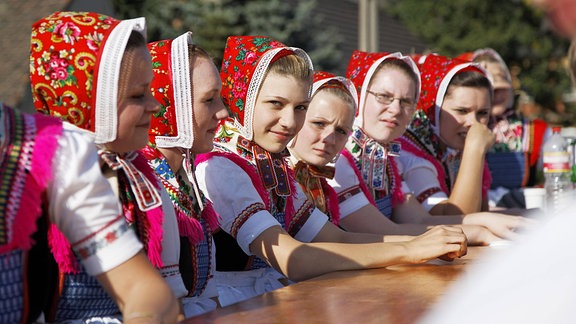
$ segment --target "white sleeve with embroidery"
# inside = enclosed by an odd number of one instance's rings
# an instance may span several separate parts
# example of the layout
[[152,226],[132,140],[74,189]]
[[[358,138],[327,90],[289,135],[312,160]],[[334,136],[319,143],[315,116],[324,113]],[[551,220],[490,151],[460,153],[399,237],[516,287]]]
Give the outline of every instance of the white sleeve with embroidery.
[[[404,183],[408,186],[408,190],[413,193],[416,198],[425,191],[434,188],[441,188],[438,178],[438,174],[434,166],[430,162],[423,158],[418,157],[411,153],[403,151],[397,159],[400,173]],[[442,201],[447,199],[446,193],[442,191],[438,191],[422,202],[422,206],[428,211],[437,204]]]
[[[241,167],[225,157],[216,156],[199,164],[196,169],[196,175],[201,189],[213,203],[214,208],[221,218],[221,228],[228,233],[236,236],[236,240],[245,253],[250,255],[249,246],[252,241],[265,230],[273,226],[282,226],[266,208],[264,203],[249,176]],[[304,242],[310,242],[317,234],[319,230],[327,220],[326,216],[319,211],[312,213],[301,229],[296,233],[295,238]],[[299,194],[295,199],[294,209],[299,210],[305,200],[298,199]],[[301,196],[305,197],[303,192]]]
[[328,179],[328,184],[333,187],[338,194],[340,202],[339,204],[340,212],[340,219],[343,219],[354,212],[371,203],[360,188],[360,183],[357,175],[354,169],[346,158],[340,157],[335,164],[335,174],[333,179]]
[[67,238],[76,252],[81,251],[81,260],[89,274],[96,275],[107,271],[119,265],[134,256],[138,251],[142,249],[142,245],[132,231],[128,229],[122,215],[118,199],[112,190],[108,182],[103,176],[100,169],[96,148],[88,134],[65,122],[63,133],[58,142],[58,146],[52,166],[53,172],[53,180],[48,185],[47,192],[49,200],[49,213],[51,221],[58,227]]
[[226,232],[236,237],[237,242],[246,254],[251,255],[249,246],[255,238],[267,229],[273,226],[282,226],[266,209],[264,203],[247,173],[239,166],[225,157],[214,156],[198,165],[195,171],[199,186],[208,199],[212,201],[214,209],[221,217],[221,228]]

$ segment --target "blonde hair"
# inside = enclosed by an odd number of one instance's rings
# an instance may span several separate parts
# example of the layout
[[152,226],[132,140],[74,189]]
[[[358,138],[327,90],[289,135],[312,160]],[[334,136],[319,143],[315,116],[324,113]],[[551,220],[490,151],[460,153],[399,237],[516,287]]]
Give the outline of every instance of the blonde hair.
[[288,54],[277,59],[270,64],[268,68],[267,75],[270,73],[275,73],[284,76],[292,76],[298,79],[303,81],[312,82],[313,74],[312,68],[305,59],[297,55],[293,54]]
[[356,108],[356,102],[351,93],[342,85],[337,81],[329,81],[321,86],[314,94],[314,96],[322,91],[329,94],[334,96],[340,99],[352,108],[353,115],[355,114]]

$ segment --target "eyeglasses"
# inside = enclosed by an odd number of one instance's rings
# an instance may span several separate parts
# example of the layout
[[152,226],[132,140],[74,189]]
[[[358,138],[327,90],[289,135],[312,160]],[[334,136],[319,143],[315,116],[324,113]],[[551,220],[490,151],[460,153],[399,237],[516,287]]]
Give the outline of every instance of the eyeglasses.
[[409,111],[414,109],[414,104],[413,100],[406,98],[397,98],[384,93],[379,93],[368,90],[366,92],[370,94],[374,95],[377,102],[384,105],[388,105],[393,104],[394,100],[398,100],[401,108],[406,111]]

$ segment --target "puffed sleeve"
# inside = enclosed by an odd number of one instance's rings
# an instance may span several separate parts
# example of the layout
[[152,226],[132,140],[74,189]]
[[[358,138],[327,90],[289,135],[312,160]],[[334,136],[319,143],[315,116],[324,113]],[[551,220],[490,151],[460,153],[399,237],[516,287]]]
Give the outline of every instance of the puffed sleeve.
[[[238,165],[225,157],[215,156],[197,165],[196,174],[201,189],[213,203],[214,208],[221,218],[221,228],[235,238],[240,246],[246,254],[251,255],[249,247],[253,240],[267,229],[273,226],[282,226],[266,208],[265,204],[251,180],[250,176]],[[318,233],[318,227],[323,225],[328,218],[312,206],[308,211],[303,211],[308,206],[303,206],[304,201],[300,201],[296,198],[296,209],[303,212],[311,212],[305,223],[295,235],[296,239],[303,241],[311,241]]]
[[246,254],[251,255],[249,247],[253,240],[268,228],[281,225],[269,212],[247,173],[239,166],[227,158],[219,156],[215,156],[197,165],[196,174],[200,188],[212,203],[215,210],[221,217],[221,228],[235,238],[240,246]]
[[90,135],[65,122],[63,133],[58,142],[58,148],[52,166],[54,174],[53,181],[48,184],[47,193],[49,200],[49,213],[51,220],[68,239],[74,251],[80,258],[87,272],[93,276],[107,271],[123,263],[135,255],[142,247],[134,232],[129,229],[123,217],[118,199],[107,180],[103,177],[98,161],[97,149],[91,140]]
[[328,180],[328,184],[334,188],[338,195],[339,199],[340,219],[343,219],[354,212],[371,203],[360,188],[360,181],[353,167],[347,159],[342,156],[336,161],[335,168],[335,174],[333,178]]
[[403,181],[418,200],[427,211],[434,207],[438,203],[447,199],[447,195],[441,188],[441,186],[438,180],[438,173],[432,163],[409,152],[405,152],[403,151],[397,160]]

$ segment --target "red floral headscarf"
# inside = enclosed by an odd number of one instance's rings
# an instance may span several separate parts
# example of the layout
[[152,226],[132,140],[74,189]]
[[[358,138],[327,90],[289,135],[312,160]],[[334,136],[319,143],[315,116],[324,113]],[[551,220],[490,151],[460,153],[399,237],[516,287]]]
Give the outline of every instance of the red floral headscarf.
[[386,60],[396,59],[403,61],[410,66],[418,78],[419,83],[416,86],[416,98],[418,98],[420,91],[420,73],[416,64],[413,59],[398,52],[394,53],[379,52],[371,53],[355,50],[352,55],[347,68],[346,75],[355,85],[359,94],[360,94],[357,115],[354,124],[362,129],[363,123],[364,105],[367,92],[368,86],[377,69],[382,62]]
[[301,49],[287,46],[270,38],[262,36],[230,36],[227,40],[220,74],[223,84],[221,95],[224,103],[229,109],[234,119],[234,123],[243,137],[252,141],[253,133],[253,115],[257,94],[270,64],[279,58],[288,55],[298,55],[307,61],[310,69],[314,69],[312,63],[307,53]]
[[475,71],[484,75],[489,78],[488,73],[479,64],[465,61],[436,54],[429,54],[419,66],[421,73],[422,86],[419,100],[417,105],[417,109],[424,111],[429,119],[434,132],[438,135],[440,127],[439,122],[439,115],[445,94],[452,79],[457,73],[467,71]]
[[193,104],[188,47],[192,42],[192,33],[188,32],[172,40],[165,40],[149,43],[148,45],[152,58],[154,78],[151,84],[152,93],[161,105],[161,109],[159,113],[153,115],[149,132],[149,141],[159,147],[168,148],[179,147],[188,149],[192,148],[194,138],[193,129]]
[[117,134],[117,97],[120,66],[126,45],[132,31],[140,32],[146,39],[146,26],[144,17],[121,21],[102,14],[87,12],[57,12],[36,22],[32,25],[30,60],[30,75],[34,104],[37,111],[62,118],[75,125],[95,133],[95,142],[101,144],[115,141]]

